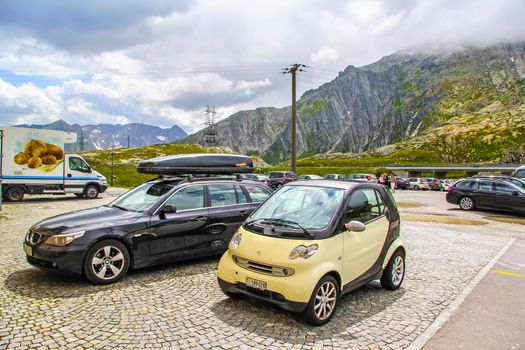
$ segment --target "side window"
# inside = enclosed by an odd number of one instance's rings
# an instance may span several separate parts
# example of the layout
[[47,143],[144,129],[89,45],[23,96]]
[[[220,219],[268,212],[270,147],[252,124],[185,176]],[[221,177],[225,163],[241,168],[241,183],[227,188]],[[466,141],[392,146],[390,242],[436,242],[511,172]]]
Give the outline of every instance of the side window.
[[177,211],[183,210],[203,208],[204,206],[204,186],[190,186],[181,189],[176,192],[167,200],[166,204],[170,204],[174,205],[177,209]]
[[354,220],[360,221],[366,223],[382,215],[384,208],[384,203],[380,197],[374,189],[362,189],[354,192],[347,204],[345,216],[347,222]]
[[70,170],[73,170],[83,172],[89,172],[89,166],[80,158],[74,157],[70,157],[69,160],[69,166]]
[[211,206],[214,207],[222,206],[231,205],[237,204],[237,197],[234,185],[228,184],[215,184],[211,185],[208,185],[208,188],[210,195]]
[[504,184],[499,183],[495,183],[495,190],[498,191],[503,192],[507,192],[511,193],[515,190],[509,186]]
[[247,203],[248,201],[245,194],[239,185],[235,185],[235,189],[237,196],[238,203]]
[[261,202],[265,200],[270,196],[270,192],[269,192],[264,188],[259,186],[249,185],[244,185],[244,187],[249,194],[251,198],[252,202]]
[[480,190],[487,191],[491,191],[492,189],[492,183],[490,182],[479,182],[478,185],[478,189]]

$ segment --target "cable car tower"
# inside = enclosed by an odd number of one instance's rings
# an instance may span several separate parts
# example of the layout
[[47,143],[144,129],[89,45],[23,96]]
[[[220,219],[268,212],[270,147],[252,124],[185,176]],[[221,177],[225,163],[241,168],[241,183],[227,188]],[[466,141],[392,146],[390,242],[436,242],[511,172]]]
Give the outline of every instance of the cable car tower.
[[205,146],[212,147],[217,145],[217,130],[215,120],[217,113],[214,108],[210,109],[208,105],[204,113],[205,113],[205,119],[204,126],[205,124],[204,134],[204,138]]

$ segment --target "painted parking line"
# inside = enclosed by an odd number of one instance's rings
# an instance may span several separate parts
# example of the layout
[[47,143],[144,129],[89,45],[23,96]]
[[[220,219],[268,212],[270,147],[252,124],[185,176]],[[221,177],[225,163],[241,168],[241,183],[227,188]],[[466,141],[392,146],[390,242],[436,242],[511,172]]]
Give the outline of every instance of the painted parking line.
[[525,274],[522,274],[506,271],[494,269],[489,272],[491,272],[500,274],[507,275],[515,277],[520,277],[525,278]]

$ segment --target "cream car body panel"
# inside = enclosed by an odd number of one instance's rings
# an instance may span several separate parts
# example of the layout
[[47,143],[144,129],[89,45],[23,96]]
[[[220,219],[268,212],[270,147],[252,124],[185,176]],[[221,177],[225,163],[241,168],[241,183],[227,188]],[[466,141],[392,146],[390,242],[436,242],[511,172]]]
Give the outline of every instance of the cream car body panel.
[[398,238],[392,242],[385,256],[382,266],[383,269],[385,269],[392,256],[398,249],[402,249],[406,256],[406,249],[404,245],[402,239]]
[[347,231],[342,233],[344,244],[343,272],[342,275],[343,284],[349,283],[369,270],[375,263],[379,257],[385,243],[389,227],[389,222],[384,215],[366,224],[366,229],[361,232],[357,232]]
[[[337,235],[328,239],[319,240],[295,239],[270,237],[250,232],[241,227],[238,232],[242,234],[242,239],[238,248],[230,247],[220,260],[218,268],[218,277],[230,283],[245,283],[246,277],[265,282],[269,291],[276,292],[286,296],[287,300],[298,302],[307,303],[311,296],[311,292],[321,277],[332,271],[339,273],[342,269],[341,257],[343,253],[342,235]],[[233,259],[234,255],[260,264],[293,268],[295,272],[290,276],[283,277],[264,274],[241,267]],[[298,258],[293,260],[289,259],[290,252],[299,245],[309,246],[317,243],[319,247],[315,254],[308,259]]]

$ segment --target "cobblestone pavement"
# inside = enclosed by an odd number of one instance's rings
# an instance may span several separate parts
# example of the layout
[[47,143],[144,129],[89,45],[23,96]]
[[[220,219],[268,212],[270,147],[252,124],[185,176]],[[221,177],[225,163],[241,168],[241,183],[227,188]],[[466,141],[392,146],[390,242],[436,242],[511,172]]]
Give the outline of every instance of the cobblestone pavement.
[[0,349],[13,348],[19,349],[92,348],[96,349],[159,348],[250,349],[254,348],[275,349],[398,349],[406,347],[433,322],[438,315],[454,300],[469,282],[498,252],[511,238],[458,232],[456,227],[447,229],[418,223],[403,223],[402,236],[408,248],[407,272],[403,287],[396,291],[386,291],[376,282],[344,296],[332,321],[321,327],[313,327],[306,324],[297,316],[270,305],[248,299],[230,300],[222,294],[216,281],[217,259],[200,260],[181,264],[173,264],[131,272],[122,282],[108,286],[92,286],[82,279],[39,270],[31,267],[26,263],[21,244],[25,232],[30,225],[43,218],[73,209],[108,203],[115,194],[111,192],[93,201],[63,198],[56,200],[34,200],[16,204],[5,204],[0,216],[0,341]]

